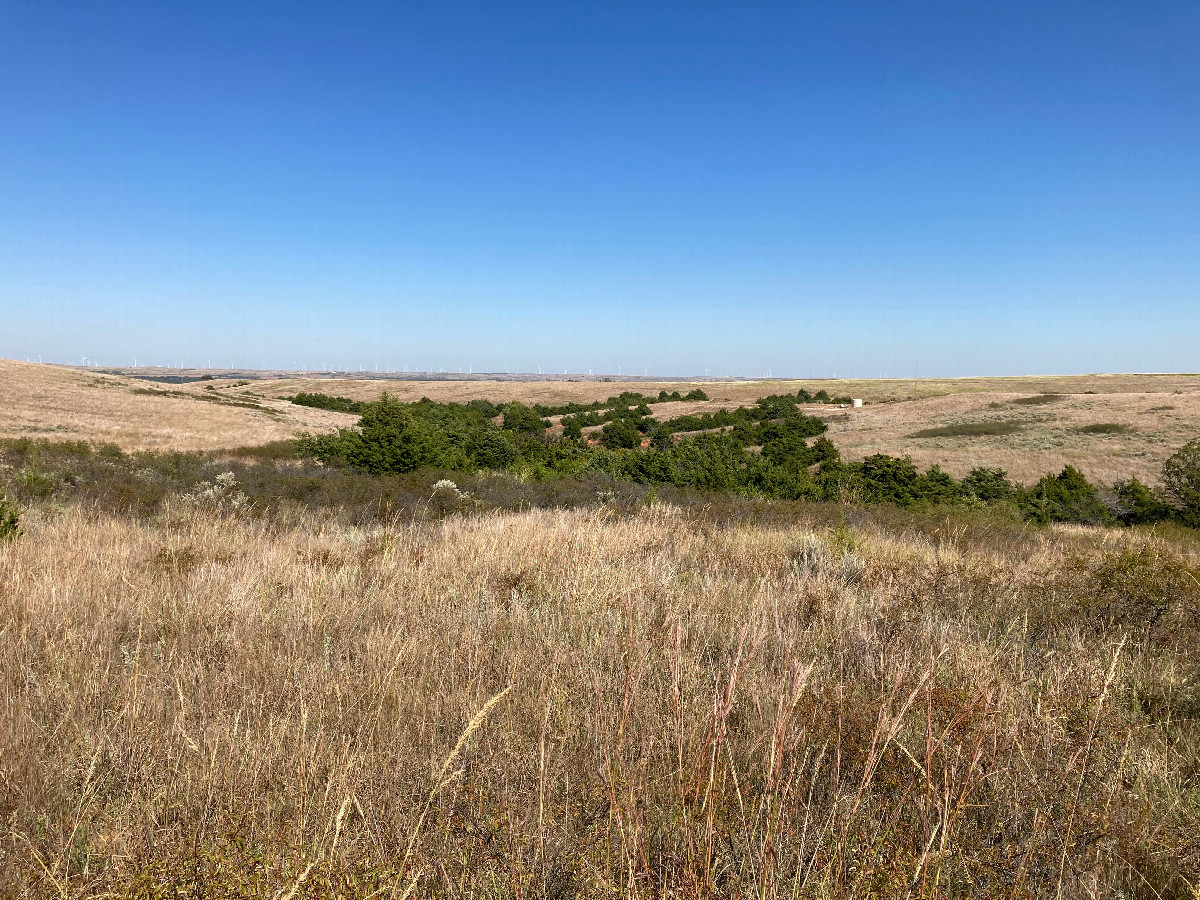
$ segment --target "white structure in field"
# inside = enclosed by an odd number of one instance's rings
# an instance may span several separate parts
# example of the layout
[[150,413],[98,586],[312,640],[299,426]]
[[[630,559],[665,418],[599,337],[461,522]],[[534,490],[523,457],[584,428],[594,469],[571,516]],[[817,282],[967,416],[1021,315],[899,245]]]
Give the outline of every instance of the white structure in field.
[[854,408],[861,408],[863,405],[863,400],[855,398],[851,402],[851,406]]

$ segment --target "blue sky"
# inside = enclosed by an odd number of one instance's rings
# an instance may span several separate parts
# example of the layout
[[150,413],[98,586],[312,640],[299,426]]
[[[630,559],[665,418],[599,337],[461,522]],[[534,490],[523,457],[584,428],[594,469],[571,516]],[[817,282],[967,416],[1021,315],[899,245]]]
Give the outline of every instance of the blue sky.
[[608,3],[603,4],[0,2],[0,356],[79,362],[333,368],[810,376],[887,376],[1200,370],[1200,7],[1193,2],[1104,4]]

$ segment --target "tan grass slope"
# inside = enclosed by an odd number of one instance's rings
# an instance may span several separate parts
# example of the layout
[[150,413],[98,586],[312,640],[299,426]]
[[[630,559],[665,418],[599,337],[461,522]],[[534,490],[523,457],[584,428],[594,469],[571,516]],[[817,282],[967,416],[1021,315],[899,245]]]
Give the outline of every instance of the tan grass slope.
[[0,437],[27,437],[113,443],[126,450],[200,450],[262,444],[291,437],[301,431],[323,431],[355,422],[356,417],[302,407],[244,392],[235,397],[227,397],[230,382],[214,381],[212,392],[196,385],[169,385],[55,366],[0,360]]
[[[1102,485],[1133,476],[1153,484],[1166,457],[1188,440],[1200,437],[1200,375],[1092,375],[1084,376],[861,381],[715,382],[700,384],[712,398],[709,403],[655,405],[651,411],[660,418],[750,404],[766,394],[808,389],[865,398],[868,405],[858,410],[811,407],[830,424],[830,437],[848,460],[876,453],[911,457],[922,468],[936,463],[960,477],[978,465],[1000,467],[1025,484],[1070,463]],[[404,402],[422,398],[461,402],[476,398],[533,403],[590,402],[627,391],[691,390],[697,382],[507,381],[424,381],[294,377],[256,380],[218,379],[181,385],[168,385],[81,370],[0,360],[0,436],[113,442],[125,449],[194,450],[254,445],[353,424],[356,417],[296,406],[280,399],[304,390],[373,401],[385,390]],[[940,426],[991,422],[1017,423],[1017,431],[1005,435],[916,438],[916,432]],[[1107,423],[1125,426],[1123,433],[1082,432],[1084,426]],[[1052,402],[1027,405],[1021,399],[1051,394]]]

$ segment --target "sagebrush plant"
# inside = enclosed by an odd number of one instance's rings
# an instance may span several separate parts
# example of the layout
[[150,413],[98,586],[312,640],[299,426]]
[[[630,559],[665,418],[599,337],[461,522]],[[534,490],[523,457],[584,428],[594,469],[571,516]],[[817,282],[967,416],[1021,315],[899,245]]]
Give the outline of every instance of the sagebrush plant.
[[217,897],[892,897],[1194,897],[1200,866],[1200,629],[1198,544],[1145,531],[1066,526],[1035,529],[990,514],[750,502],[711,495],[687,508],[664,502],[444,516],[436,520],[352,518],[333,508],[249,516],[138,516],[55,500],[54,514],[28,516],[26,539],[0,545],[0,819],[0,896]]
[[249,502],[247,496],[240,488],[235,475],[231,470],[218,475],[211,481],[201,481],[192,492],[183,495],[183,501],[197,506],[221,512],[231,512],[245,508]]
[[449,479],[441,479],[434,483],[429,499],[431,504],[443,512],[448,512],[460,510],[478,505],[470,491],[460,489],[456,483]]

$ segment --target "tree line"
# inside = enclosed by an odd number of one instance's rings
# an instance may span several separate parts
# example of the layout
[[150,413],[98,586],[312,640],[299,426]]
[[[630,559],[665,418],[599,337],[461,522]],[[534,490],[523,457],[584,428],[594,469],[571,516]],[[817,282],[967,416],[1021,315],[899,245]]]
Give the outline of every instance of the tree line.
[[551,433],[542,408],[516,402],[494,405],[483,399],[465,403],[401,402],[385,394],[376,402],[357,403],[359,426],[300,440],[299,452],[328,464],[375,475],[401,474],[427,467],[463,471],[485,470],[515,472],[532,479],[570,478],[599,473],[648,485],[672,485],[704,491],[725,491],[772,498],[888,503],[904,507],[956,504],[1004,508],[1035,523],[1140,524],[1170,520],[1200,526],[1200,441],[1192,441],[1171,457],[1164,468],[1161,491],[1130,478],[1102,491],[1071,465],[1028,488],[1011,481],[1003,469],[978,467],[960,481],[935,465],[921,472],[909,459],[877,454],[855,462],[844,461],[826,434],[825,423],[797,408],[809,399],[800,393],[765,396],[753,406],[657,422],[649,416],[648,397],[622,394],[601,409],[572,413],[572,417],[606,414],[598,441],[584,439],[578,427]]

